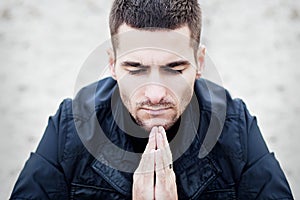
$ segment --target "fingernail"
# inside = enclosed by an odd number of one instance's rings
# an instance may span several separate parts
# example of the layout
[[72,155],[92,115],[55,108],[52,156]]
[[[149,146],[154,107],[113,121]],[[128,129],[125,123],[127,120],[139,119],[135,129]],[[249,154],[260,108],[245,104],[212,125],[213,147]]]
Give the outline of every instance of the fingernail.
[[161,126],[158,127],[159,132],[163,133],[164,132],[164,128]]
[[155,126],[151,129],[155,132],[159,131],[158,130],[158,127],[156,126]]
[[154,136],[157,131],[157,127],[153,127],[150,132],[150,136]]

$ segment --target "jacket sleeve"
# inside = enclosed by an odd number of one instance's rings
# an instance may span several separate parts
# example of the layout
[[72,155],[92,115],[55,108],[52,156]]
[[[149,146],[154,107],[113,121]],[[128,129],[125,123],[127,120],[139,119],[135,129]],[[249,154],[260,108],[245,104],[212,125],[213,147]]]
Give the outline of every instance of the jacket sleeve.
[[283,172],[279,164],[274,155],[274,153],[270,153],[265,143],[257,124],[256,118],[251,116],[243,104],[245,112],[244,118],[246,122],[247,130],[245,140],[246,163],[239,183],[238,190],[238,199],[281,199],[279,200],[288,199],[293,199],[291,191],[289,185]]
[[62,117],[63,102],[60,107],[55,116],[49,118],[48,125],[43,136],[35,153],[31,153],[31,154],[19,176],[17,181],[12,192],[10,199],[15,200],[23,199],[38,200],[42,200],[53,199],[57,200],[64,199],[68,199],[68,188],[65,180],[64,175],[59,163],[60,157],[59,139],[60,125],[59,126]]

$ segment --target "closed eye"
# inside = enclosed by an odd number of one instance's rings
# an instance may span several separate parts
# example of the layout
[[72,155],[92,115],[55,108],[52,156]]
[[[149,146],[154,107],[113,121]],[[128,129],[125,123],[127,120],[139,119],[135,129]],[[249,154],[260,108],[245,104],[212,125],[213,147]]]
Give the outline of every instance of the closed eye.
[[147,71],[149,68],[149,66],[142,65],[142,64],[138,62],[126,61],[122,63],[121,62],[121,66],[123,66],[125,70],[126,70],[130,73],[129,74],[134,75],[143,74],[141,73],[147,72]]
[[[126,61],[120,64],[130,74],[133,75],[137,75],[145,73],[150,70],[150,66],[144,65],[138,62]],[[180,74],[191,64],[187,61],[174,61],[176,62],[172,62],[165,65],[160,66],[160,69],[164,72],[174,74]]]
[[181,73],[189,66],[190,66],[190,63],[187,61],[177,61],[169,63],[164,66],[161,66],[161,67],[164,71],[169,72],[176,74]]
[[128,74],[135,75],[142,74],[148,71],[146,70],[148,69],[142,68],[126,68],[126,70],[130,73]]
[[180,73],[181,74],[185,68],[185,67],[180,66],[182,67],[180,67],[172,68],[164,66],[160,68],[162,69],[162,70],[166,72],[171,73],[177,74]]

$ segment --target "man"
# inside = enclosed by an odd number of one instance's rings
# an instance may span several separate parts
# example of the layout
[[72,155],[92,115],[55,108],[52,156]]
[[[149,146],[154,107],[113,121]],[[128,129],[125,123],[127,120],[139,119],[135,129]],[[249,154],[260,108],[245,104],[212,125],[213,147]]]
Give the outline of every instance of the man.
[[200,8],[196,0],[114,0],[110,16],[110,27],[112,38],[113,50],[108,50],[109,58],[109,65],[112,77],[101,80],[80,90],[74,100],[67,99],[61,105],[55,116],[51,117],[47,128],[36,152],[31,154],[12,192],[11,199],[166,199],[293,199],[288,183],[274,155],[269,152],[258,128],[255,117],[250,116],[242,100],[235,100],[221,87],[201,77],[204,63],[205,47],[200,45],[201,21]]

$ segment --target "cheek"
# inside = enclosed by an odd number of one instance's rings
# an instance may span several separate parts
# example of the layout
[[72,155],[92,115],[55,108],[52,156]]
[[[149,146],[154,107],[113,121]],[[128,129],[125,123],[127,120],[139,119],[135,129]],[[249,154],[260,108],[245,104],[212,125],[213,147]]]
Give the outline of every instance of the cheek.
[[196,78],[196,72],[191,68],[187,74],[183,75],[183,76],[185,83],[184,82],[183,87],[185,87],[184,92],[184,97],[182,98],[187,99],[189,99],[190,100],[193,94],[194,90],[194,86]]
[[123,103],[130,112],[131,112],[132,103],[131,102],[131,94],[127,87],[124,87],[122,84],[118,83],[120,95],[121,99]]
[[183,91],[180,101],[180,106],[179,111],[180,109],[180,114],[182,114],[185,109],[190,102],[193,94],[193,90],[191,88],[187,88],[187,89]]
[[181,115],[184,111],[187,106],[190,102],[193,95],[194,89],[193,90],[194,84],[195,83],[191,81],[189,82],[185,81],[185,82],[178,86],[175,91],[178,104],[178,114]]
[[137,102],[144,96],[138,91],[134,91],[129,88],[131,87],[127,87],[123,85],[119,85],[119,89],[121,98],[123,103],[130,113],[134,116],[136,115],[136,106]]
[[190,100],[192,96],[193,93],[194,81],[187,82],[186,80],[182,80],[177,82],[179,83],[177,84],[172,88],[172,92],[176,97],[177,102],[179,102],[181,104],[187,104]]

